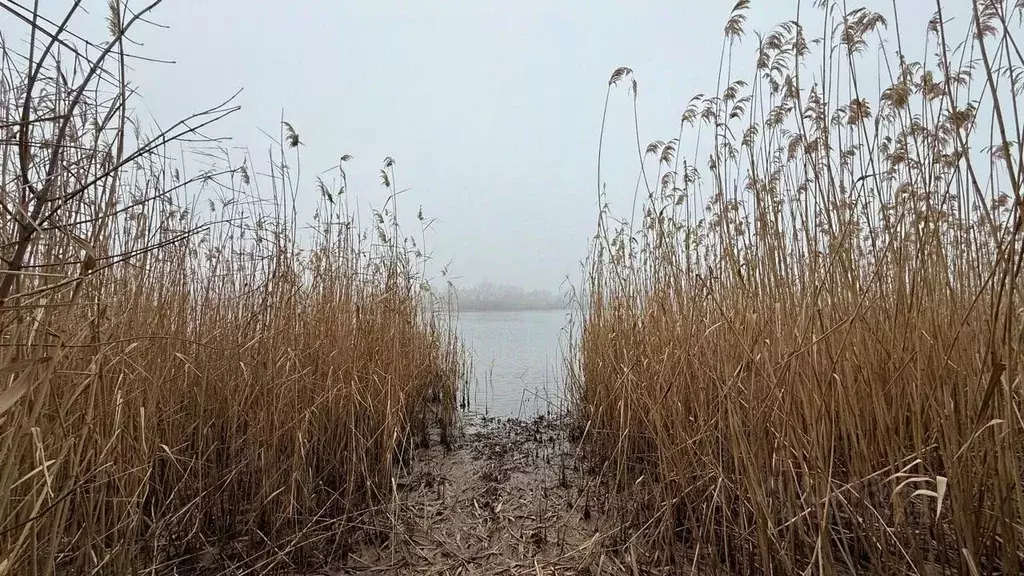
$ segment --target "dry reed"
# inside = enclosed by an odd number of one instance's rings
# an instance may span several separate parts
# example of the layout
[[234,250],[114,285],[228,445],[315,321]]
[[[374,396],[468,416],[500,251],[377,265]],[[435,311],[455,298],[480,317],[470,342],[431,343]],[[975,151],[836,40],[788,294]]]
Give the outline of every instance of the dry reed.
[[[1024,4],[984,0],[954,3],[968,13],[960,43],[940,1],[927,28],[930,54],[919,63],[901,52],[899,19],[833,1],[805,2],[799,17],[757,37],[756,72],[745,81],[731,76],[733,52],[740,44],[749,2],[739,0],[724,31],[722,75],[715,95],[697,97],[683,115],[678,136],[641,150],[646,197],[637,229],[602,210],[580,308],[580,338],[569,390],[582,413],[591,451],[622,491],[640,492],[641,506],[633,518],[668,562],[693,573],[783,573],[1019,574],[1024,560],[1022,361],[1022,196],[1024,123],[1019,116],[1024,60],[1017,40]],[[881,63],[877,79],[863,72],[865,54]],[[633,81],[631,69],[617,69],[608,86]],[[821,37],[808,37],[807,22],[822,23]],[[679,146],[704,138],[687,159]]]
[[[444,438],[453,417],[460,356],[447,316],[432,307],[414,251],[397,226],[393,160],[386,161],[390,198],[370,229],[361,230],[348,209],[343,157],[330,184],[318,179],[316,223],[307,230],[298,226],[298,168],[299,135],[285,122],[265,174],[255,174],[253,160],[202,135],[209,124],[236,110],[229,102],[148,136],[128,114],[133,92],[126,77],[125,34],[157,4],[131,10],[112,0],[108,21],[111,38],[93,45],[68,31],[67,23],[80,9],[76,1],[62,22],[51,22],[16,3],[2,7],[25,26],[26,54],[5,43],[0,90],[0,174],[2,185],[0,304],[0,574],[122,574],[231,566],[236,575],[299,568],[347,553],[356,528],[388,527],[387,507],[409,449],[436,426]],[[204,167],[195,177],[185,177],[185,162]]]

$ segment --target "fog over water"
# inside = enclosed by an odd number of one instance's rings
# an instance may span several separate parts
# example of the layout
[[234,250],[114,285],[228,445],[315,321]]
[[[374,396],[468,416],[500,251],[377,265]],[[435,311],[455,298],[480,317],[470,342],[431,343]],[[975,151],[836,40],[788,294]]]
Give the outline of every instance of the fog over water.
[[563,399],[564,370],[563,351],[568,335],[563,330],[566,315],[560,310],[521,310],[517,311],[474,311],[461,313],[457,322],[463,341],[472,352],[472,367],[466,391],[468,403],[467,409],[475,413],[498,417],[523,417],[553,413],[564,406]]

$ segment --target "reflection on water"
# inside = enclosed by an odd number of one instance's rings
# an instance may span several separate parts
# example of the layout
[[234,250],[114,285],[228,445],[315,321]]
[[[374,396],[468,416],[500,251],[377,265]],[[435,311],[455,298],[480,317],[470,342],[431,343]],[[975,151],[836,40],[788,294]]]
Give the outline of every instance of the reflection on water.
[[566,312],[559,310],[547,311],[512,311],[460,312],[459,317],[459,330],[472,362],[467,392],[470,411],[498,417],[529,417],[537,414],[558,411],[562,405],[564,377],[563,356],[562,352],[565,341],[563,330],[566,324]]

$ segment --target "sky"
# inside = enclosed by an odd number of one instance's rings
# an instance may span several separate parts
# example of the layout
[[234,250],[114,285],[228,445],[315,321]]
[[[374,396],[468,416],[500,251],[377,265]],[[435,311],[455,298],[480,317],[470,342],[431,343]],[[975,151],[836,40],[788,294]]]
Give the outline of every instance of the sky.
[[[240,89],[241,111],[207,131],[211,135],[231,137],[230,146],[248,147],[256,158],[264,158],[271,143],[261,130],[277,135],[282,114],[301,136],[307,220],[316,197],[311,178],[349,153],[348,184],[364,217],[386,199],[378,174],[385,156],[394,157],[398,189],[410,188],[398,204],[407,233],[419,229],[413,216],[421,205],[425,217],[437,219],[426,238],[433,260],[433,276],[446,264],[459,285],[488,281],[556,291],[565,279],[576,283],[597,219],[597,150],[608,75],[619,66],[631,66],[639,85],[638,126],[641,144],[675,137],[681,113],[694,93],[715,91],[724,26],[734,1],[660,2],[520,0],[502,3],[473,0],[437,2],[383,0],[373,1],[165,0],[130,37],[136,42],[133,53],[174,63],[134,62],[129,76],[142,94],[135,111],[165,124],[222,101]],[[605,134],[602,174],[614,212],[629,210],[639,169],[631,97],[622,86],[613,91]],[[796,16],[798,0],[753,0],[747,28],[762,31]],[[73,28],[91,39],[104,40],[105,1],[85,0],[88,11],[76,17]],[[898,0],[904,23],[919,37],[930,14],[929,2]],[[751,34],[735,49],[738,61],[749,70],[756,44]],[[55,18],[67,1],[45,0],[43,10]],[[857,2],[887,13],[893,11],[891,0]],[[805,15],[811,0],[802,0]]]

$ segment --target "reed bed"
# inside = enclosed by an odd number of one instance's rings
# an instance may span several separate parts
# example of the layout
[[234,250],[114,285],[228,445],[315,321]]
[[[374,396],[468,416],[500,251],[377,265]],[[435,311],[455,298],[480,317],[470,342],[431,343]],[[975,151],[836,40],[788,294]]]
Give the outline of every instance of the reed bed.
[[[613,218],[600,191],[602,211],[579,304],[579,337],[569,391],[581,413],[591,455],[620,492],[634,498],[630,516],[664,561],[692,573],[781,573],[1019,574],[1024,560],[1022,329],[1022,151],[1020,23],[1024,4],[986,0],[935,3],[930,22],[909,22],[894,10],[883,14],[833,1],[795,4],[796,17],[743,44],[749,2],[738,1],[726,24],[721,75],[714,93],[693,98],[674,138],[637,149],[641,162],[638,218]],[[622,67],[609,78],[609,94],[625,84],[636,102],[637,81]],[[903,42],[918,31],[928,39],[920,60],[902,51]],[[752,73],[740,79],[733,71],[752,53]]]
[[[236,109],[230,101],[149,135],[130,114],[134,93],[127,77],[126,35],[157,4],[128,8],[112,0],[108,20],[110,37],[93,44],[67,30],[78,4],[58,23],[16,4],[4,6],[23,25],[24,51],[5,32],[0,87],[0,174],[2,178],[0,330],[0,574],[112,574],[217,571],[229,566],[235,575],[300,569],[348,554],[356,531],[387,537],[396,483],[410,449],[436,428],[444,441],[453,419],[461,355],[447,316],[424,287],[421,249],[402,235],[396,214],[395,163],[388,158],[382,171],[387,200],[370,225],[361,227],[349,205],[344,158],[312,188],[300,187],[299,136],[287,122],[262,163],[205,135],[213,123]],[[317,207],[312,226],[300,226],[300,198]]]

